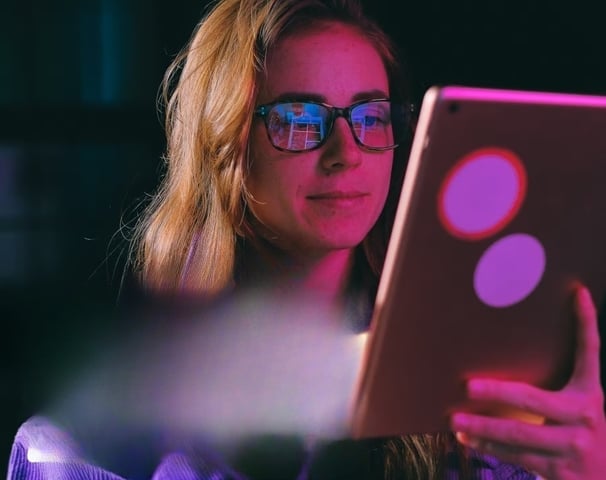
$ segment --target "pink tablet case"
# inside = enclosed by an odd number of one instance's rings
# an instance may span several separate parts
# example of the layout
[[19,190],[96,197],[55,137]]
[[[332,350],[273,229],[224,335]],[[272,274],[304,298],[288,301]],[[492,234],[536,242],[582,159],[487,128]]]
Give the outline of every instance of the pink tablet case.
[[575,343],[575,325],[571,304],[573,287],[580,281],[588,285],[599,305],[606,291],[606,161],[606,97],[451,86],[431,88],[425,95],[382,277],[363,361],[351,408],[351,432],[355,438],[448,430],[448,416],[455,409],[494,411],[492,406],[465,403],[463,386],[466,379],[477,376],[523,381],[554,390],[563,386],[571,372]]

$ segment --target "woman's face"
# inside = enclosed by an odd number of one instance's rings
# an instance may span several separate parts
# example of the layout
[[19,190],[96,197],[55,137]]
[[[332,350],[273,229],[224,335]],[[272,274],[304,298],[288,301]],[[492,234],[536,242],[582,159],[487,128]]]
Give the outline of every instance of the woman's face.
[[[356,144],[351,129],[344,118],[340,117],[335,120],[332,132],[323,146],[315,150],[301,153],[278,151],[269,141],[263,119],[255,119],[251,133],[250,146],[251,164],[246,184],[254,199],[250,203],[250,208],[262,225],[260,234],[276,246],[295,256],[322,255],[332,250],[353,248],[362,241],[376,221],[384,205],[388,191],[394,151],[373,152],[363,149]],[[336,23],[326,25],[321,29],[300,32],[286,37],[268,54],[266,74],[256,105],[262,105],[286,98],[302,100],[313,99],[338,107],[346,107],[359,100],[389,97],[388,80],[381,58],[370,42],[351,27]]]

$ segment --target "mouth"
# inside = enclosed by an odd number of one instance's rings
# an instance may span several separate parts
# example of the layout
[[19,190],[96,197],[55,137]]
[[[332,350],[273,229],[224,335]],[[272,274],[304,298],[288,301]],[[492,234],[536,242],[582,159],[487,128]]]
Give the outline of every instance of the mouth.
[[356,191],[328,191],[312,194],[307,196],[307,199],[318,205],[333,208],[339,208],[356,207],[363,203],[369,195],[368,193]]
[[362,198],[368,196],[368,193],[356,191],[329,191],[308,195],[307,198],[311,200],[344,200]]

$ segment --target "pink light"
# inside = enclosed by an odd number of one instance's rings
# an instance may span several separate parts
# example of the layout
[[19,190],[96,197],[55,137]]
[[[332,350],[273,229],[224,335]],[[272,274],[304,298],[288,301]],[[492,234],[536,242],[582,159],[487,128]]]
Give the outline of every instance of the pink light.
[[444,87],[442,91],[442,98],[446,100],[490,100],[499,102],[518,103],[552,104],[561,105],[581,106],[606,108],[606,96],[559,93],[523,91],[467,87],[456,87]]
[[509,150],[497,147],[490,147],[476,150],[466,155],[451,168],[442,184],[438,194],[438,215],[443,226],[456,237],[468,240],[478,240],[493,235],[505,227],[518,213],[526,194],[527,181],[525,168],[516,154]]
[[476,267],[474,274],[474,289],[480,301],[489,306],[496,308],[505,308],[520,302],[530,295],[539,284],[544,275],[546,263],[546,255],[544,247],[538,239],[533,236],[522,233],[518,233],[503,237],[491,245],[482,255]]

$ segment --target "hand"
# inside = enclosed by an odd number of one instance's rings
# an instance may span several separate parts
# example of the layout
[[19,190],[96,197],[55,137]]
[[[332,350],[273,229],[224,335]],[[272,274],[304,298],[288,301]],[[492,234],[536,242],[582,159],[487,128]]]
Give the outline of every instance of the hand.
[[606,420],[604,412],[604,395],[600,380],[600,343],[596,310],[588,290],[582,286],[576,291],[575,306],[579,329],[574,371],[569,381],[563,389],[555,392],[540,389],[524,383],[489,380],[471,379],[467,385],[469,398],[480,400],[495,401],[543,417],[546,423],[538,425],[515,419],[496,418],[464,413],[454,413],[450,424],[461,442],[484,453],[496,456],[506,462],[521,466],[547,480],[596,480],[606,478]]

